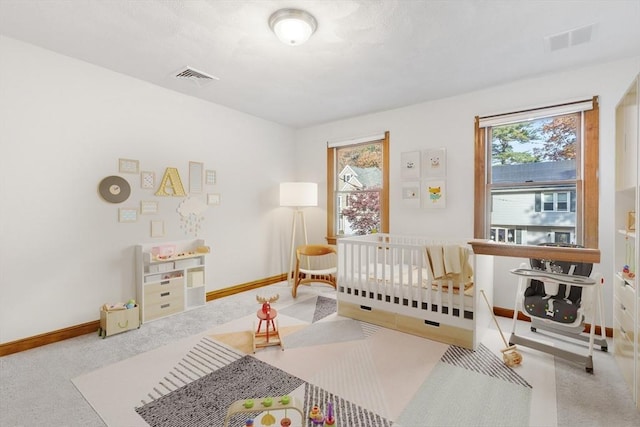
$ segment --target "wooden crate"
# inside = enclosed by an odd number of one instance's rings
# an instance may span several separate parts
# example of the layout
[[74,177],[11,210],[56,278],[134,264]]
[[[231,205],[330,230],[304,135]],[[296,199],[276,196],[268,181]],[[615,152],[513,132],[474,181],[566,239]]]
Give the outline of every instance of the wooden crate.
[[133,308],[129,309],[107,311],[103,309],[100,312],[100,325],[99,334],[102,338],[141,327],[140,326],[140,315],[139,306],[136,304]]

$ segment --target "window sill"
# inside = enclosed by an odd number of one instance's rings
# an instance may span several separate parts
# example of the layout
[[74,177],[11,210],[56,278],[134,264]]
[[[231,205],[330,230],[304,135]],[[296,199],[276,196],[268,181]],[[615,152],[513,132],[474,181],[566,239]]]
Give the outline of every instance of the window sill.
[[527,245],[520,245],[501,243],[497,243],[490,240],[473,240],[468,243],[472,246],[474,254],[524,258],[531,259],[544,259],[562,261],[569,261],[594,263],[600,263],[600,250],[589,248],[570,248]]

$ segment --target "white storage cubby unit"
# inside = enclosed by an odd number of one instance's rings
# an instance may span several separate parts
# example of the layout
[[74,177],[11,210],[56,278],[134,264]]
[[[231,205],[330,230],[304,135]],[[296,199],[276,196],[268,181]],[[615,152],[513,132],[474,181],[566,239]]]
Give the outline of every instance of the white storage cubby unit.
[[137,297],[140,308],[142,322],[153,320],[200,306],[204,305],[206,301],[206,268],[205,255],[210,251],[203,240],[190,240],[136,245],[136,263]]
[[639,133],[640,122],[639,103],[640,76],[639,74],[616,107],[616,173],[615,218],[616,231],[615,240],[615,258],[613,316],[614,355],[623,376],[628,385],[637,407],[640,408],[640,293],[638,287],[638,278],[640,262],[640,249],[638,231],[638,213],[640,206],[639,179],[638,167],[640,166]]

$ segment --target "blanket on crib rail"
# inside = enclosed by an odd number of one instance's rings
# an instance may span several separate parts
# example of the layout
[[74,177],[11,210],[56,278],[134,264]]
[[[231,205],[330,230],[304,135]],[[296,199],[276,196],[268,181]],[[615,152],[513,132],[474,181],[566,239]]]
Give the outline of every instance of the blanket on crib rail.
[[473,269],[470,263],[470,253],[468,248],[458,245],[430,245],[426,247],[426,254],[429,277],[431,277],[435,280],[447,280],[453,282],[453,287],[458,287],[462,284],[467,284],[472,282],[473,274]]

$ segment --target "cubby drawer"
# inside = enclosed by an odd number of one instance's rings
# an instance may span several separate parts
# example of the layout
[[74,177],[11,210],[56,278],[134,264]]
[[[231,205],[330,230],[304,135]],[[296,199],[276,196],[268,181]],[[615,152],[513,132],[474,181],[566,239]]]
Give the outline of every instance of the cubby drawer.
[[197,267],[201,265],[201,259],[199,258],[188,258],[190,259],[176,260],[175,263],[175,268],[178,269],[183,269]]
[[145,304],[144,315],[145,321],[149,321],[154,319],[181,312],[184,308],[184,294],[180,294],[177,298],[167,299],[163,301],[151,304]]
[[338,301],[338,314],[342,316],[353,318],[366,322],[393,329],[396,325],[396,314],[368,306],[355,304],[342,301]]
[[623,377],[631,389],[633,388],[634,364],[634,346],[626,329],[621,326],[617,319],[614,319],[613,324],[614,350],[615,358]]
[[145,307],[155,304],[160,304],[170,300],[179,299],[184,300],[184,289],[181,287],[174,289],[168,289],[148,294],[145,294],[145,302],[144,300]]
[[617,326],[622,329],[629,340],[633,342],[635,338],[634,333],[634,307],[625,304],[616,296],[614,299],[614,311],[613,315]]
[[397,330],[411,334],[470,349],[473,349],[473,330],[465,329],[458,327],[439,323],[415,317],[398,314],[396,318]]
[[618,298],[623,305],[628,309],[632,309],[634,306],[635,295],[635,291],[630,285],[626,285],[624,281],[617,277],[614,281],[614,296]]
[[148,284],[144,286],[144,292],[146,297],[151,294],[162,292],[169,290],[179,289],[183,288],[183,277],[175,277],[177,278],[168,279],[152,284]]

